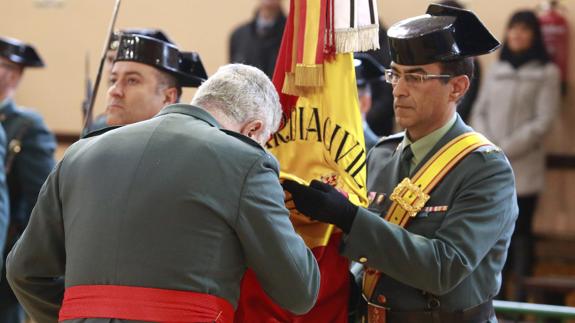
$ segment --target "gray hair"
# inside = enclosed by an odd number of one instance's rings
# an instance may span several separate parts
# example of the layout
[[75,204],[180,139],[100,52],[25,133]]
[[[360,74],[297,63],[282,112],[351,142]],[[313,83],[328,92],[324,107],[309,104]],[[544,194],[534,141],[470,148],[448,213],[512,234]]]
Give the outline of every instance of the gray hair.
[[219,68],[217,72],[199,87],[192,100],[191,104],[208,109],[216,108],[228,118],[238,123],[243,124],[258,119],[262,120],[264,128],[262,134],[264,141],[279,128],[282,112],[278,95],[274,86],[265,73],[254,67],[241,64],[228,64]]

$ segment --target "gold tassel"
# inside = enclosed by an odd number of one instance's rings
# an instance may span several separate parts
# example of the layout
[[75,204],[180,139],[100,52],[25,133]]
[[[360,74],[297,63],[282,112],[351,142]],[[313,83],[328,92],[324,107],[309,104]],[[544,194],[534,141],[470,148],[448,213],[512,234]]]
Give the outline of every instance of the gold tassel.
[[284,93],[290,95],[298,96],[298,91],[295,82],[295,74],[291,72],[286,72],[284,82],[282,88],[282,93]]
[[299,87],[299,86],[308,87],[319,87],[323,86],[324,82],[323,75],[323,65],[321,64],[306,65],[297,63],[295,71],[295,85]]

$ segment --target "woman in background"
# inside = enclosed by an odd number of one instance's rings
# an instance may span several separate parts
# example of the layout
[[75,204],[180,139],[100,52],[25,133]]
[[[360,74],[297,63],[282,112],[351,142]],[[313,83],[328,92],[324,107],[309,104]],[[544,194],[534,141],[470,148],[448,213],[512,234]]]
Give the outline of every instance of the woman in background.
[[525,293],[522,287],[522,279],[532,274],[534,237],[532,229],[532,220],[539,196],[544,187],[545,155],[543,144],[544,136],[549,129],[559,107],[560,101],[560,76],[558,68],[551,62],[544,45],[538,19],[533,11],[519,11],[513,14],[508,24],[500,57],[489,69],[477,100],[472,110],[472,127],[485,135],[505,152],[511,163],[515,174],[519,211],[519,215],[509,251],[508,259],[503,272],[503,286],[508,286],[507,280],[512,279],[515,292],[511,295],[507,295],[502,291],[499,295],[518,301],[525,301]]

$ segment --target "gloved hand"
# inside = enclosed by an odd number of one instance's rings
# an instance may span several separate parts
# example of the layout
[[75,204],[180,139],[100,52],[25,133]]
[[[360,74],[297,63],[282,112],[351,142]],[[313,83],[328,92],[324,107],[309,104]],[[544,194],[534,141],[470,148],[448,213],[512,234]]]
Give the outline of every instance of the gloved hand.
[[345,233],[349,233],[358,208],[358,207],[349,201],[345,196],[330,185],[314,179],[309,186],[302,185],[294,181],[289,180],[285,180],[282,185],[284,189],[291,193],[297,210],[315,220],[333,224],[342,229]]

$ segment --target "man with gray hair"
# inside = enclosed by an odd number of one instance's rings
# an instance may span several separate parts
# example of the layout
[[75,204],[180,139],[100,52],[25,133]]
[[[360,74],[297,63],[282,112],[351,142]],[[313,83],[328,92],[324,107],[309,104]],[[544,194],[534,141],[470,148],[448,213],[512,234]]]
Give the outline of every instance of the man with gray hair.
[[198,89],[192,105],[179,104],[167,106],[154,118],[81,140],[70,147],[43,187],[28,227],[8,257],[8,279],[18,298],[32,318],[39,322],[85,322],[119,322],[123,320],[163,322],[232,322],[239,295],[240,280],[248,266],[255,271],[266,292],[281,306],[297,314],[303,314],[312,308],[317,297],[320,279],[316,260],[291,225],[278,178],[278,162],[262,148],[269,135],[278,128],[281,112],[278,97],[271,82],[264,73],[253,67],[235,64],[222,67]]
[[217,74],[211,77],[208,82],[200,87],[192,100],[192,105],[200,106],[209,111],[221,124],[225,128],[236,132],[253,139],[263,146],[270,136],[279,126],[282,114],[281,108],[276,90],[271,84],[268,78],[258,77],[262,75],[246,65],[232,64],[220,68]]

